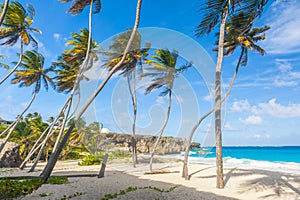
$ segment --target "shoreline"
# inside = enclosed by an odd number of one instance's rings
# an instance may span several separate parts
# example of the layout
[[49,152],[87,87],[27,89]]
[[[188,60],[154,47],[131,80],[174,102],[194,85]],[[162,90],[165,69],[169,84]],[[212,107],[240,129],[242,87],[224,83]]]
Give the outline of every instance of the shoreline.
[[[179,171],[179,173],[154,174],[148,175],[144,173],[149,171],[149,166],[148,159],[139,155],[139,163],[135,169],[129,159],[121,159],[108,162],[104,178],[90,177],[75,177],[69,178],[70,183],[61,185],[43,185],[33,193],[16,199],[61,199],[64,195],[69,196],[80,192],[81,194],[71,199],[101,199],[107,194],[112,194],[117,193],[130,187],[136,187],[140,189],[119,196],[114,199],[180,199],[186,200],[195,199],[250,199],[300,199],[300,175],[262,170],[252,169],[243,169],[236,167],[224,167],[224,173],[225,189],[215,189],[215,166],[210,164],[189,163],[189,168],[190,180],[181,179],[182,163],[172,159],[163,159],[156,157],[155,162],[153,165],[154,170],[164,169],[173,172]],[[52,174],[63,174],[98,173],[101,165],[87,166],[78,166],[76,161],[59,161]],[[27,172],[29,166],[23,171],[17,169],[9,170],[7,174],[0,170],[0,176],[7,175],[38,175],[46,163],[40,163],[37,167],[37,171],[29,174]],[[150,186],[159,188],[165,191],[177,185],[181,185],[169,192],[161,192],[151,189],[144,189]],[[47,197],[41,197],[40,194],[47,194]]]

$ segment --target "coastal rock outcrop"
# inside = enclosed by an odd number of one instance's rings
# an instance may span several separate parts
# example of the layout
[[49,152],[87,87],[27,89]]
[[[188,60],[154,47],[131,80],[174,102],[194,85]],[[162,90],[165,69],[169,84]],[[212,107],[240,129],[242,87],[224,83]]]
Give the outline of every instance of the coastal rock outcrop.
[[[165,137],[161,137],[160,141],[156,149],[156,153],[159,154],[166,154],[179,153],[185,150],[185,148],[187,144],[187,140],[184,138],[180,138],[169,136],[163,136]],[[107,145],[112,145],[116,147],[124,148],[125,147],[129,148],[129,152],[131,149],[131,142],[132,136],[128,134],[110,133],[105,135]],[[142,135],[136,135],[137,143],[137,151],[140,153],[150,153],[152,150],[155,142],[157,138],[157,136]]]
[[[17,144],[13,142],[7,142],[4,148],[0,154],[0,168],[1,168],[20,167],[18,166],[22,163],[22,159],[20,155],[20,145]],[[4,140],[0,140],[0,145],[3,141]]]

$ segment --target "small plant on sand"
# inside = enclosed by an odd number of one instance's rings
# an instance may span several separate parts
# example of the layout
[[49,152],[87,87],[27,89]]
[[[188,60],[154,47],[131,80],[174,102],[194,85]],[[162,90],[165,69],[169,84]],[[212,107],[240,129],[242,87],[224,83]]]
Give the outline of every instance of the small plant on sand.
[[85,193],[79,192],[77,192],[73,194],[68,196],[66,195],[65,195],[59,200],[65,200],[80,196],[84,194]]
[[126,193],[135,191],[139,189],[148,189],[155,190],[159,192],[166,193],[170,192],[181,186],[182,185],[177,185],[173,186],[168,189],[167,190],[158,188],[153,186],[147,186],[141,187],[131,186],[129,187],[125,190],[120,190],[120,192],[119,193],[109,194],[105,194],[105,196],[100,200],[107,200],[117,198],[118,195],[125,195]]

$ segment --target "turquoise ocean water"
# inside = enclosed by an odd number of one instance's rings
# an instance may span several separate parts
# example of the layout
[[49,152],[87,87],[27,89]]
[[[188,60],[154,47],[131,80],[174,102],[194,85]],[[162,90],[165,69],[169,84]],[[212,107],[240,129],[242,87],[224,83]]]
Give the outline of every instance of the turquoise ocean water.
[[[225,166],[232,166],[244,168],[250,168],[277,171],[293,173],[300,174],[300,146],[291,146],[269,147],[223,147],[223,161]],[[191,151],[189,155],[189,162],[215,164],[215,147],[204,147],[199,149]],[[184,153],[179,154],[182,159],[184,154]]]

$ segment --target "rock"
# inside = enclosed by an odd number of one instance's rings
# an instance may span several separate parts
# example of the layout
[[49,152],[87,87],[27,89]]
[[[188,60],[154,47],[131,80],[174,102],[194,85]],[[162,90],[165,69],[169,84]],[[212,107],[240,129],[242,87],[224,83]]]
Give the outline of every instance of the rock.
[[[166,154],[179,153],[186,150],[185,149],[187,143],[186,139],[182,138],[172,137],[168,136],[166,137],[162,137],[156,149],[156,154]],[[115,133],[110,132],[110,133],[105,135],[106,139],[106,145],[110,144],[114,146],[123,147],[127,147],[129,151],[131,151],[132,145],[131,146],[132,140],[132,135]],[[137,151],[140,153],[150,153],[152,150],[155,142],[157,138],[157,136],[142,135],[136,135],[137,143]]]
[[192,142],[190,148],[190,150],[196,150],[200,148],[201,147],[200,143],[196,142]]
[[[4,148],[0,154],[0,168],[4,168],[19,167],[22,162],[22,159],[20,155],[20,145],[17,144],[13,142],[7,142]],[[0,140],[0,145],[3,141],[4,140]]]

